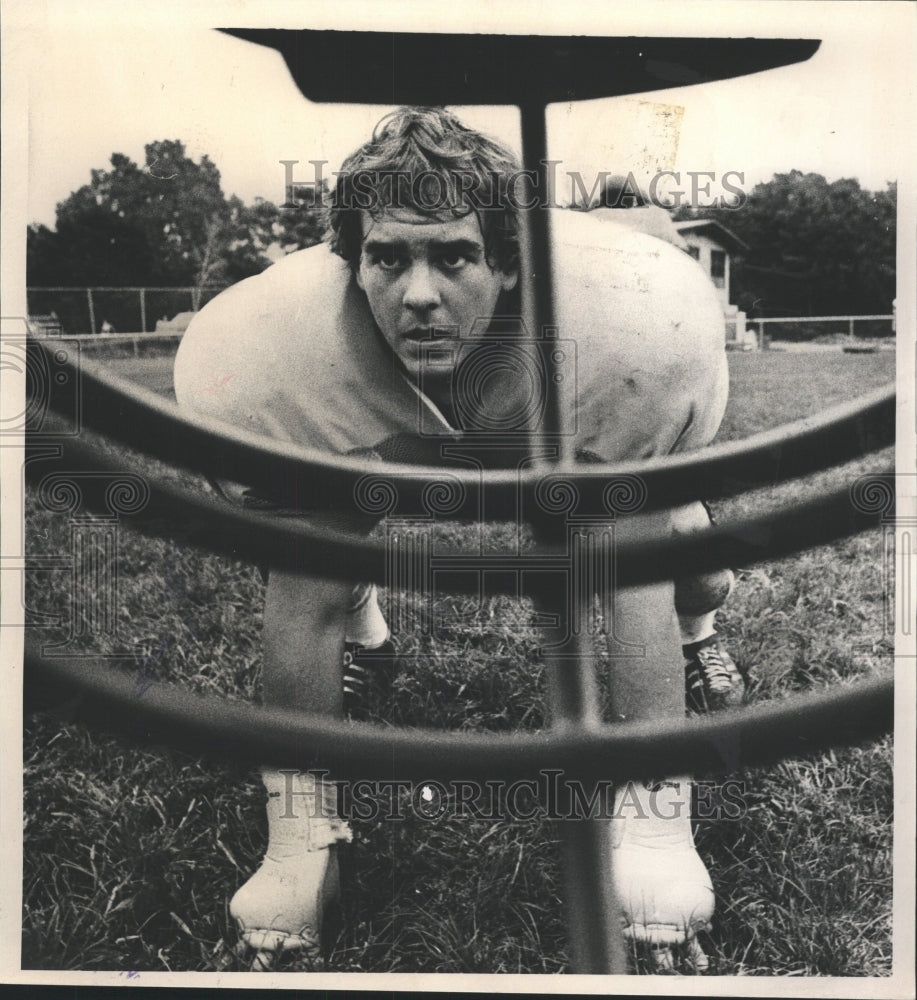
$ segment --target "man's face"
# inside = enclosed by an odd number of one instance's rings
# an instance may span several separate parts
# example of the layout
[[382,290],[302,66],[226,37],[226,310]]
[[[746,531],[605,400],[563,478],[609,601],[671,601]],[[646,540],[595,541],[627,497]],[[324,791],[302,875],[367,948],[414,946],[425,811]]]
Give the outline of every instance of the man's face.
[[436,340],[446,347],[453,338],[468,339],[476,319],[490,320],[501,291],[514,288],[517,276],[491,268],[486,259],[484,241],[476,213],[445,221],[406,211],[391,210],[375,217],[362,212],[363,241],[357,283],[366,294],[374,318],[385,339],[411,375],[418,376],[423,358],[421,343],[430,341],[432,331],[443,331],[445,336]]

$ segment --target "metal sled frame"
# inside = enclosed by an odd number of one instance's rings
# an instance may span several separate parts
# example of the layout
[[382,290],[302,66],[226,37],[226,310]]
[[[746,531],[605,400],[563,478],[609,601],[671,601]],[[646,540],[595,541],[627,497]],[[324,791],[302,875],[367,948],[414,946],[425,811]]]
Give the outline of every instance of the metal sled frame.
[[[729,768],[719,749],[739,740],[745,765],[871,737],[892,728],[893,698],[891,679],[706,720],[604,726],[597,719],[592,661],[574,638],[552,670],[550,732],[508,736],[387,730],[208,699],[205,712],[195,698],[159,687],[136,699],[129,678],[100,662],[47,658],[32,637],[27,638],[28,686],[50,685],[74,695],[73,710],[88,720],[205,754],[302,766],[318,748],[340,777],[371,776],[379,760],[409,778],[534,776],[540,768],[557,767],[582,780],[633,778],[637,773],[721,772]],[[224,29],[235,36],[279,49],[303,94],[312,101],[399,104],[518,104],[521,114],[523,161],[546,191],[546,105],[721,80],[809,59],[820,43],[808,40],[514,36]],[[477,510],[481,492],[503,510],[553,475],[577,486],[587,506],[595,506],[611,485],[641,481],[645,488],[643,509],[661,509],[698,498],[695,484],[703,481],[706,500],[796,476],[887,446],[894,441],[894,393],[887,389],[810,420],[694,455],[608,466],[573,466],[559,397],[552,393],[533,444],[556,457],[554,464],[518,473],[447,473]],[[367,475],[393,481],[418,514],[423,491],[445,478],[439,469],[358,463],[259,439],[187,416],[154,395],[87,364],[83,365],[83,423],[175,465],[207,471],[282,486],[325,506],[352,504],[354,484]],[[752,562],[801,550],[873,526],[894,500],[893,480],[875,476],[860,489],[869,502],[853,503],[845,491],[737,525],[724,525],[676,543],[662,536],[616,550],[620,584],[671,578],[686,557],[700,570]],[[161,480],[151,479],[144,517],[160,532],[163,516],[192,522],[194,539],[210,548],[252,558],[288,558],[304,567],[317,560],[340,578],[385,580],[385,551],[378,546],[288,520],[228,508]],[[576,973],[623,973],[627,969],[601,819],[560,823],[564,851],[571,968]],[[520,213],[524,320],[529,332],[554,329],[551,251],[546,211],[530,210]],[[70,468],[113,470],[111,459],[76,438],[58,450]],[[538,553],[549,559],[564,542],[556,521],[536,525]],[[34,340],[29,349],[50,356],[54,343]],[[549,598],[562,616],[566,593]],[[39,462],[28,462],[25,473],[37,481]]]

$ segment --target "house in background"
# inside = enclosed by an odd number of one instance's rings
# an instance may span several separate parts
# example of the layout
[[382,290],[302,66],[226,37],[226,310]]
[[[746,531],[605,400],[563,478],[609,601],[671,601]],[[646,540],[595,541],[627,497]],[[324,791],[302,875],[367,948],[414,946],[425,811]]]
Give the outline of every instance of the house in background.
[[674,222],[675,227],[688,246],[688,252],[695,258],[710,277],[722,304],[726,323],[726,343],[736,348],[745,349],[756,347],[757,341],[754,331],[746,328],[746,314],[730,302],[730,255],[748,250],[747,246],[741,239],[720,223],[713,220],[696,219]]

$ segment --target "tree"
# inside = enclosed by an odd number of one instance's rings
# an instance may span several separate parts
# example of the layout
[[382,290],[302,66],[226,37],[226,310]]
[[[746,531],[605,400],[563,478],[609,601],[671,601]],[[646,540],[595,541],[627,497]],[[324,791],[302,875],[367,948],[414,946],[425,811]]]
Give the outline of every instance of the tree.
[[740,308],[757,315],[793,312],[811,315],[889,313],[895,294],[896,185],[890,184],[885,192],[873,193],[862,189],[856,179],[842,179],[829,184],[822,175],[794,170],[757,185],[739,209],[679,209],[675,218],[714,218],[742,238],[750,250],[733,264],[732,277],[733,299]]
[[280,206],[261,198],[256,198],[253,205],[246,206],[237,198],[230,199],[232,224],[225,256],[227,280],[233,282],[262,270],[271,261],[287,254],[319,243],[323,237],[325,225],[324,204],[328,193],[323,181],[323,187],[317,191],[309,185],[297,186],[294,199],[289,206]]
[[317,189],[310,184],[294,185],[291,193],[289,205],[279,208],[279,243],[285,254],[316,244],[322,240],[326,222],[325,204],[329,197],[327,181],[323,179],[321,187]]
[[300,192],[296,209],[282,209],[260,198],[250,207],[235,196],[227,199],[221,190],[219,170],[206,155],[197,164],[186,155],[184,145],[175,139],[149,143],[145,148],[145,164],[142,168],[120,152],[112,154],[109,170],[92,170],[90,183],[78,189],[57,206],[56,232],[39,225],[30,226],[28,242],[29,284],[91,285],[192,286],[230,283],[265,269],[278,255],[319,242],[322,234],[322,192]]
[[56,207],[56,233],[42,226],[31,226],[28,262],[30,284],[49,281],[62,285],[195,285],[212,274],[218,234],[228,215],[217,169],[205,155],[198,164],[186,156],[181,141],[161,141],[147,144],[144,169],[119,152],[112,155],[109,170],[92,170],[90,183],[78,189]]

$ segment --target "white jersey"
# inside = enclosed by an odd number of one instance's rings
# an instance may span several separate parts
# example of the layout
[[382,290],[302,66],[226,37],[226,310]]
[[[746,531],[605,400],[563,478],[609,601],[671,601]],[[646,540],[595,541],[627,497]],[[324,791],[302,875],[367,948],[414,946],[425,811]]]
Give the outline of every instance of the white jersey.
[[[451,431],[447,420],[404,373],[375,326],[368,304],[347,264],[323,244],[291,254],[258,275],[245,280],[214,298],[192,321],[177,353],[174,386],[179,403],[194,411],[270,437],[339,454],[370,448],[393,436]],[[728,387],[723,314],[712,286],[696,262],[669,243],[614,221],[615,213],[582,213],[558,210],[551,213],[555,301],[559,339],[575,345],[575,370],[566,362],[563,388],[565,405],[575,410],[575,451],[592,458],[611,461],[654,456],[702,446],[711,440],[723,415]]]

